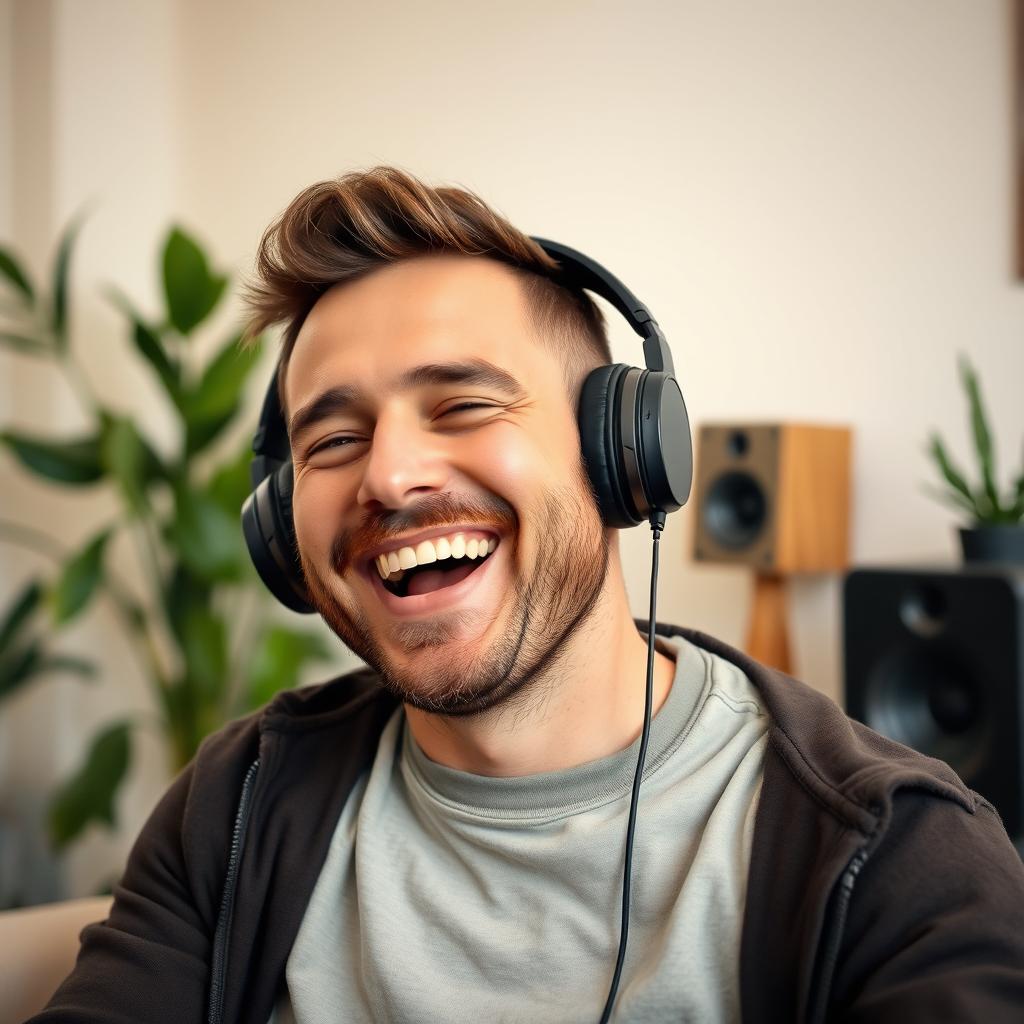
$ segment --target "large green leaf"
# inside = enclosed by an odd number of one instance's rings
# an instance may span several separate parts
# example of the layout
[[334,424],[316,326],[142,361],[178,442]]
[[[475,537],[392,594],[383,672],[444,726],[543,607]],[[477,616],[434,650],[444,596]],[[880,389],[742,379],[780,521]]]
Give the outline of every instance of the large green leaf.
[[206,493],[180,484],[175,489],[175,517],[168,530],[168,537],[186,567],[199,578],[212,582],[237,580],[241,577],[242,535],[237,516],[232,516]]
[[53,655],[46,654],[40,642],[34,640],[22,646],[9,648],[0,654],[0,702],[35,677],[51,671],[68,672],[84,678],[95,678],[97,670],[95,664],[77,657],[57,654]]
[[11,647],[0,653],[0,700],[7,698],[41,671],[43,656],[42,647],[38,640],[33,640],[21,646]]
[[34,290],[27,274],[18,259],[10,249],[0,246],[0,274],[17,289],[30,305],[34,302]]
[[248,439],[236,456],[215,469],[207,486],[207,491],[211,498],[231,516],[238,517],[243,504],[252,489],[250,469],[253,458],[251,442]]
[[48,671],[64,671],[87,677],[95,676],[95,666],[81,658],[58,654],[47,654],[39,637],[27,637],[28,626],[43,603],[45,589],[41,581],[35,579],[29,581],[18,593],[4,612],[0,624],[0,700],[9,696],[34,677]]
[[155,370],[169,396],[177,406],[181,400],[180,369],[176,361],[169,356],[158,333],[137,318],[133,327],[133,339],[137,349]]
[[0,622],[0,656],[9,649],[21,633],[24,627],[41,604],[45,592],[41,580],[33,579],[28,582],[17,595],[5,611]]
[[246,379],[260,356],[260,345],[253,345],[243,349],[240,345],[240,334],[235,334],[226,340],[216,355],[206,367],[198,385],[188,400],[189,414],[198,418],[213,418],[237,408]]
[[296,631],[280,626],[274,626],[264,631],[256,643],[247,667],[246,710],[254,709],[266,703],[280,690],[291,688],[297,685],[302,670],[307,662],[328,660],[332,655],[321,635]]
[[63,848],[92,822],[97,821],[112,827],[116,824],[114,802],[117,791],[128,770],[131,759],[131,722],[121,721],[107,728],[95,737],[83,765],[59,790],[51,804],[49,820],[51,838],[58,849]]
[[260,354],[259,345],[242,350],[239,345],[240,335],[234,335],[226,341],[212,361],[208,364],[195,388],[185,396],[182,406],[186,421],[186,452],[191,456],[214,440],[240,409],[244,385]]
[[195,240],[176,226],[170,233],[163,251],[163,271],[165,295],[170,323],[181,335],[187,335],[208,316],[218,302],[227,282],[227,278],[211,272],[205,254]]
[[234,417],[234,410],[211,420],[193,421],[186,424],[186,458],[190,458],[200,453],[218,438]]
[[96,536],[66,563],[57,582],[50,593],[50,606],[54,621],[58,625],[68,622],[84,610],[103,577],[103,558],[112,530],[107,528]]
[[64,231],[59,243],[53,273],[53,291],[52,324],[55,340],[58,350],[65,351],[68,343],[68,295],[71,258],[77,233],[86,215],[84,211],[70,222]]
[[45,478],[62,483],[77,485],[90,484],[102,479],[104,472],[99,435],[81,438],[70,441],[49,441],[13,431],[2,431],[0,435],[0,440],[8,446],[24,467]]
[[105,467],[117,482],[130,511],[137,516],[148,508],[147,489],[153,481],[166,478],[166,471],[159,457],[138,430],[133,421],[129,417],[106,415],[101,453]]
[[178,361],[167,351],[160,330],[150,325],[145,318],[136,308],[132,301],[117,285],[107,283],[103,288],[103,292],[108,301],[118,309],[132,324],[132,339],[136,348],[156,372],[166,390],[177,406],[180,399],[180,382],[181,370]]

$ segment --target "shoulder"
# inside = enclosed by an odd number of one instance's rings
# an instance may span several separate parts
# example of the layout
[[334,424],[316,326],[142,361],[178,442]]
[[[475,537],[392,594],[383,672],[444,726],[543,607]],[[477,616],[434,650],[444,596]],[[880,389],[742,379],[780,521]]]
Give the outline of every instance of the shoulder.
[[714,699],[738,715],[767,718],[767,708],[761,692],[748,675],[740,666],[710,647],[696,643],[680,632],[664,639],[674,647],[677,658],[689,659],[692,667],[688,677],[683,666],[684,679],[702,688],[705,696]]
[[[376,738],[397,702],[381,690],[372,671],[364,667],[319,684],[281,692],[263,708],[228,723],[204,739],[193,759],[168,786],[137,838],[128,869],[129,882],[134,871],[147,871],[166,860],[169,850],[181,857],[180,876],[189,880],[195,902],[209,921],[215,917],[231,842],[232,827],[246,775],[258,759],[265,759],[271,747],[278,753],[276,772],[289,778],[301,773],[303,765],[321,764],[345,748],[345,737],[359,737],[348,745],[352,761],[363,756],[363,749],[376,744]],[[304,786],[325,785],[331,773],[319,772],[316,777],[304,776]]]
[[1024,996],[1024,868],[993,807],[979,797],[973,814],[957,804],[922,791],[902,789],[883,806],[877,840],[864,846],[874,850],[863,862],[849,908],[831,999],[832,1006],[857,1019],[946,1019],[1000,1021],[1018,1020]]

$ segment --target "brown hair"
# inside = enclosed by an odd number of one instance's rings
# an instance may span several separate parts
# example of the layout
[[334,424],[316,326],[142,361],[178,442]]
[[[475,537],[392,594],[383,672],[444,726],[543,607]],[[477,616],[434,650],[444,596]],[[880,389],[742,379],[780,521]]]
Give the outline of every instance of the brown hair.
[[277,384],[283,410],[285,370],[301,326],[318,299],[333,285],[353,280],[381,266],[425,254],[446,253],[488,257],[510,265],[522,285],[530,322],[539,338],[562,355],[567,389],[574,399],[584,373],[593,366],[612,361],[603,315],[585,291],[557,283],[558,264],[535,242],[468,190],[452,187],[432,188],[403,170],[384,165],[310,185],[297,195],[282,215],[265,230],[257,253],[255,278],[245,285],[242,296],[250,311],[242,343],[248,344],[270,325],[285,323]]

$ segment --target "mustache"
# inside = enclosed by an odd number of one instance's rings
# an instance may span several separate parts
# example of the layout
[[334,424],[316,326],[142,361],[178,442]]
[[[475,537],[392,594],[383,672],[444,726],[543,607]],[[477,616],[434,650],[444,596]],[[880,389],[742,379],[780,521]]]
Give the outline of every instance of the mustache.
[[332,563],[340,573],[351,567],[357,554],[379,545],[385,545],[412,531],[447,526],[463,525],[498,526],[510,532],[515,530],[519,519],[509,502],[496,495],[465,497],[448,494],[426,495],[415,504],[406,508],[367,514],[361,523],[341,529],[332,544],[331,553]]

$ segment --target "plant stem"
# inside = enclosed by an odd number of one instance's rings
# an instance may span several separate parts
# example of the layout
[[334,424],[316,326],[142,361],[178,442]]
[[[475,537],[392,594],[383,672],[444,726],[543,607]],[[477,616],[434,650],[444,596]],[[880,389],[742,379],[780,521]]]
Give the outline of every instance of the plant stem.
[[[150,602],[153,609],[158,609],[164,627],[170,631],[170,624],[167,614],[164,593],[164,575],[159,563],[156,543],[150,532],[152,524],[148,518],[142,517],[134,519],[132,534],[138,556],[151,581]],[[156,677],[156,682],[162,691],[166,691],[170,674],[161,670]]]
[[240,702],[244,696],[245,666],[242,657],[251,651],[262,618],[255,614],[260,602],[254,587],[242,587],[241,598],[235,620],[237,624],[234,648],[230,656],[229,668],[231,676],[227,694],[226,708],[236,713]]
[[149,571],[154,585],[162,598],[163,582],[163,571],[159,563],[156,540],[152,535],[151,529],[152,525],[149,517],[137,517],[134,522],[135,528],[132,532],[136,540],[141,560]]
[[107,584],[109,594],[130,635],[135,637],[139,645],[136,649],[143,667],[153,682],[161,691],[165,691],[169,684],[167,672],[162,664],[159,653],[148,626],[148,617],[142,607],[136,603],[112,581]]

